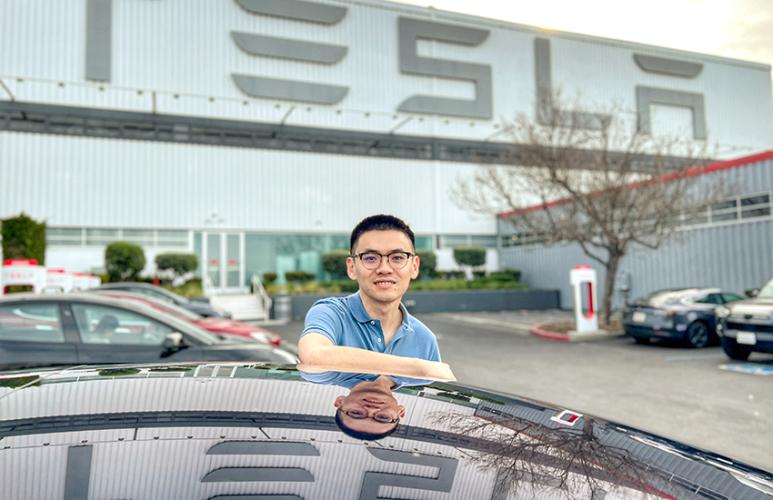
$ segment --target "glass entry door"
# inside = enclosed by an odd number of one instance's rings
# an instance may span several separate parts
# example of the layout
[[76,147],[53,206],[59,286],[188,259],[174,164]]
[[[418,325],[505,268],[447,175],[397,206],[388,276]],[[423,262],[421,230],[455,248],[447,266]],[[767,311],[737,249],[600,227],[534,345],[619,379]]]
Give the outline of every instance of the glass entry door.
[[202,242],[202,275],[204,279],[204,286],[206,295],[229,293],[245,293],[249,288],[245,283],[244,252],[244,233],[226,232],[201,232]]

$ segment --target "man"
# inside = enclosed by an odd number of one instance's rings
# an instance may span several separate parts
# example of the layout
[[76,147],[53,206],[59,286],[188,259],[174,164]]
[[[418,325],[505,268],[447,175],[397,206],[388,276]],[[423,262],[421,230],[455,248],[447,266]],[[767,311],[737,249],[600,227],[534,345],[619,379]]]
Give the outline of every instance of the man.
[[[350,240],[350,255],[347,259],[347,275],[358,282],[359,289],[357,293],[344,297],[334,297],[318,301],[308,312],[303,332],[298,345],[301,372],[305,379],[315,382],[341,385],[355,389],[359,384],[377,378],[351,375],[355,373],[383,374],[392,376],[375,379],[391,390],[391,386],[427,383],[422,379],[455,380],[448,365],[440,362],[440,354],[435,336],[426,326],[408,313],[401,301],[411,281],[419,275],[419,258],[415,252],[415,235],[406,223],[397,218],[387,215],[375,215],[363,220],[353,229]],[[369,421],[379,412],[372,404],[367,410]],[[351,421],[350,414],[340,420],[340,410],[336,420]]]
[[307,372],[319,372],[330,366],[340,372],[377,373],[422,378],[452,379],[453,375],[447,365],[439,363],[440,355],[435,336],[426,326],[408,313],[401,301],[411,281],[419,275],[419,258],[415,252],[415,237],[413,231],[400,219],[387,215],[375,215],[363,220],[353,229],[350,240],[350,255],[347,259],[347,275],[358,282],[359,288],[357,293],[344,297],[334,297],[317,301],[307,314],[305,326],[298,346],[302,369]]

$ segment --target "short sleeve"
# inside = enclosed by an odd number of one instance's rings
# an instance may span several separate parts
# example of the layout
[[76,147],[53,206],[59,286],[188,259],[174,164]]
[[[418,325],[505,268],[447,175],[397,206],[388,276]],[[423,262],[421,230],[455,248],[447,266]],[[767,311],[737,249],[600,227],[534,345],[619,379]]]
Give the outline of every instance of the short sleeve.
[[317,302],[308,310],[305,320],[304,328],[301,337],[311,333],[318,333],[323,335],[329,339],[334,345],[341,345],[341,338],[343,330],[343,323],[333,304],[326,302]]

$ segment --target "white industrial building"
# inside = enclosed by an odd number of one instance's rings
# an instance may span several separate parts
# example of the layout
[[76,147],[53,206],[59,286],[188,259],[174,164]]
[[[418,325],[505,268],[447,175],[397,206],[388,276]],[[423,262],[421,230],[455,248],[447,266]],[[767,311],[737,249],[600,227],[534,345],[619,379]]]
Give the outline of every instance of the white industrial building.
[[497,249],[497,219],[468,214],[452,203],[448,191],[457,178],[504,157],[500,123],[521,113],[537,116],[538,97],[560,87],[566,95],[580,95],[591,107],[580,111],[595,116],[614,103],[632,111],[632,123],[654,135],[679,133],[716,148],[721,158],[734,158],[770,149],[773,144],[773,109],[770,66],[638,44],[542,30],[509,23],[376,0],[4,0],[0,12],[0,219],[24,213],[48,223],[47,266],[87,272],[102,267],[105,244],[122,239],[142,244],[151,263],[155,254],[169,250],[197,252],[212,293],[243,290],[253,274],[296,269],[320,273],[320,252],[348,246],[348,233],[358,220],[373,213],[392,213],[405,219],[417,231],[419,248],[438,248],[441,265],[450,265],[450,247],[471,243]]

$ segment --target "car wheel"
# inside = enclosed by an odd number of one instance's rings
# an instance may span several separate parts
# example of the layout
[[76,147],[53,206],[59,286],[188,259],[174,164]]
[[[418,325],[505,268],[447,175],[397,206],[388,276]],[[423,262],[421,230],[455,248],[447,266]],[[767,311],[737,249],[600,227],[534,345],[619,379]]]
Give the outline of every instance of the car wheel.
[[686,332],[685,339],[690,346],[694,348],[701,348],[708,345],[710,338],[710,333],[709,328],[704,322],[696,321],[690,324]]
[[725,352],[731,359],[743,361],[747,360],[750,355],[752,351],[749,347],[739,345],[734,339],[723,337],[721,340],[722,347]]
[[650,339],[646,337],[633,337],[635,343],[645,345],[650,343]]

